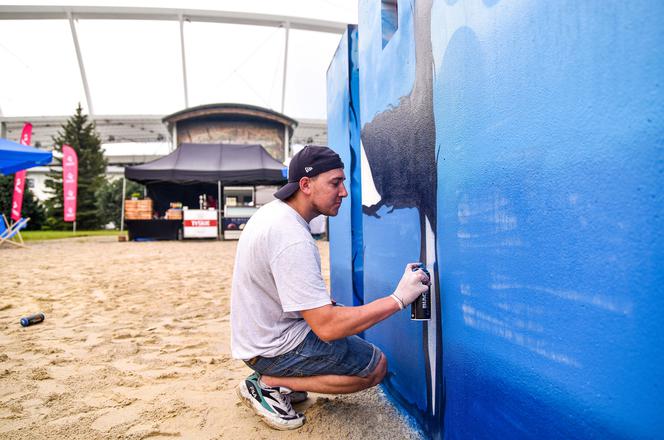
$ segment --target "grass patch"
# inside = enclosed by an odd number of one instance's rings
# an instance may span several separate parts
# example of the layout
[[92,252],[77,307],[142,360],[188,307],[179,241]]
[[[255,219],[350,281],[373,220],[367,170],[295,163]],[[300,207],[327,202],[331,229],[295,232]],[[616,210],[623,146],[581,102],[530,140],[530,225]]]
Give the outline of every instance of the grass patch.
[[32,231],[21,231],[21,235],[25,241],[31,241],[46,240],[61,239],[81,237],[92,236],[110,236],[127,235],[126,231],[121,232],[117,230],[77,230],[75,234],[71,231],[60,231],[38,230]]

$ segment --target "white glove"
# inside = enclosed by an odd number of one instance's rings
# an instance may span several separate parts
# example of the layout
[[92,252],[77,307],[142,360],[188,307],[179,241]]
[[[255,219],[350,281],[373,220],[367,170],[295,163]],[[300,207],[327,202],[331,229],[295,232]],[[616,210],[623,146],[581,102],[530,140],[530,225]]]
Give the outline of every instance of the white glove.
[[430,281],[426,274],[421,270],[413,271],[413,268],[419,267],[419,263],[411,263],[407,264],[403,275],[397,287],[391,296],[399,306],[401,310],[413,302],[423,293],[427,291]]

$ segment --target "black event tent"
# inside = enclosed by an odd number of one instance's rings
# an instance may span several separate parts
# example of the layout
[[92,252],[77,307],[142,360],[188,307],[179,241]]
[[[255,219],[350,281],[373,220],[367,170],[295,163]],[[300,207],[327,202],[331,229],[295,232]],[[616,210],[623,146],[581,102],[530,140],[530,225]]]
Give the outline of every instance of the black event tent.
[[148,163],[125,168],[125,177],[133,181],[146,185],[148,196],[154,200],[154,209],[162,215],[169,206],[170,202],[179,201],[189,207],[198,207],[198,194],[218,195],[218,186],[237,186],[280,185],[286,182],[286,167],[280,162],[271,157],[261,145],[205,144],[192,144],[184,143],[168,155]]
[[168,155],[154,161],[139,165],[125,168],[125,175],[128,179],[144,184],[160,182],[167,182],[185,184],[203,182],[215,183],[220,182],[223,186],[236,185],[278,185],[285,182],[284,165],[270,156],[261,145],[203,144],[185,144],[180,145],[177,149]]

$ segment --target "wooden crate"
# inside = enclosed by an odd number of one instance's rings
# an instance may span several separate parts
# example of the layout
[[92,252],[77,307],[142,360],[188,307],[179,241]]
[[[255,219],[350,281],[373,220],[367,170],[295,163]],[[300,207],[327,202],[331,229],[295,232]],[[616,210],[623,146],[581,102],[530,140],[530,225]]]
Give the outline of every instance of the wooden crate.
[[171,208],[166,211],[166,213],[165,218],[171,220],[182,220],[183,218],[183,211],[180,209]]
[[153,207],[153,203],[151,199],[145,199],[141,200],[125,200],[125,219],[132,220],[148,220],[152,219]]

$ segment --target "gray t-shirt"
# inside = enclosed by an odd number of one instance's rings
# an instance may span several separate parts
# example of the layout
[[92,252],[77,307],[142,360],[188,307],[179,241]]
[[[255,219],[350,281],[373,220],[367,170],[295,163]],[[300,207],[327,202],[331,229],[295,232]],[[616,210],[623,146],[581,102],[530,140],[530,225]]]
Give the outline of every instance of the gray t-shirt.
[[247,360],[256,356],[273,357],[290,351],[302,342],[311,329],[299,312],[332,303],[321,273],[320,255],[307,223],[294,209],[280,200],[275,200],[260,208],[246,224],[237,247],[231,294],[231,349],[234,358]]

